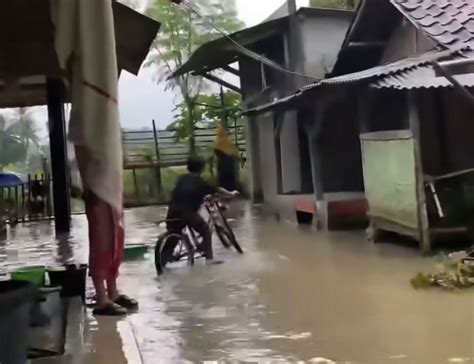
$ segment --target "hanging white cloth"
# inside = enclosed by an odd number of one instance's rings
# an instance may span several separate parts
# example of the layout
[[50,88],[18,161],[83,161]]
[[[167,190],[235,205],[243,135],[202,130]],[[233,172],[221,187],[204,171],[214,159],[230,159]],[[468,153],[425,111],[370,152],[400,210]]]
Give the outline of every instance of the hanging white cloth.
[[55,45],[61,67],[66,74],[70,84],[72,100],[72,107],[69,131],[69,137],[76,148],[76,155],[84,187],[109,204],[117,212],[121,213],[123,186],[121,129],[119,124],[118,97],[118,76],[112,0],[51,0],[52,19],[56,29]]

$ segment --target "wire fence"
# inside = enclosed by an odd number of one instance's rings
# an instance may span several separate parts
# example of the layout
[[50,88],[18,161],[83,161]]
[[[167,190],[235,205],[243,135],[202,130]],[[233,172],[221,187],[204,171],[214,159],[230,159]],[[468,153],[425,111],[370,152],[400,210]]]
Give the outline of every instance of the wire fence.
[[[180,139],[176,137],[176,130],[158,130],[153,121],[153,128],[148,130],[127,130],[123,131],[124,167],[124,204],[129,207],[160,204],[166,202],[170,192],[190,155],[190,141],[186,139]],[[194,139],[195,151],[205,158],[213,156],[213,147],[217,134],[216,128],[199,128],[195,130]],[[231,136],[238,149],[242,168],[245,168],[246,154],[245,127],[237,125],[228,128]],[[208,173],[213,177],[213,167],[211,163]]]
[[43,174],[29,174],[25,183],[9,187],[0,187],[0,231],[8,224],[12,225],[23,222],[50,219],[55,215],[52,206],[51,190],[52,182],[50,177]]
[[[184,165],[190,154],[189,139],[178,139],[176,136],[176,130],[157,130],[155,126],[153,129],[140,131],[123,131],[123,143],[126,169],[133,168],[133,166],[152,164],[158,164],[163,167],[177,166]],[[205,156],[212,153],[212,147],[215,141],[217,133],[216,128],[198,128],[195,132],[194,139],[197,153]],[[241,159],[245,159],[246,155],[245,136],[245,131],[243,126],[231,126],[229,131],[239,151]]]

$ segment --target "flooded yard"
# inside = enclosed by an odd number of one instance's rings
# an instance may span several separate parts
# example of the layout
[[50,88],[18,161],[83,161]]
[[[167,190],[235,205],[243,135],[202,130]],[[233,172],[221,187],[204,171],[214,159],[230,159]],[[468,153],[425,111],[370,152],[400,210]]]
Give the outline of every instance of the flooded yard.
[[[103,318],[97,320],[88,314],[85,326],[82,353],[70,362],[97,364],[199,362],[285,362],[310,361],[321,363],[474,363],[474,292],[443,292],[435,290],[417,291],[411,288],[409,281],[416,272],[432,269],[432,259],[421,257],[416,249],[386,244],[374,245],[366,241],[363,232],[324,233],[308,231],[261,217],[248,207],[243,207],[233,224],[239,239],[246,252],[244,256],[222,249],[215,240],[217,256],[226,261],[223,266],[207,267],[199,260],[194,267],[181,266],[170,270],[158,280],[151,255],[144,260],[123,263],[121,282],[124,292],[137,298],[141,306],[139,311],[122,320]],[[54,230],[47,224],[18,226],[6,243],[0,243],[0,265],[6,270],[23,261],[57,264],[74,261],[83,262],[87,256],[87,231],[84,216],[75,216],[73,236],[58,243],[51,236]],[[153,243],[159,231],[154,222],[165,214],[161,208],[146,208],[127,211],[127,243]]]

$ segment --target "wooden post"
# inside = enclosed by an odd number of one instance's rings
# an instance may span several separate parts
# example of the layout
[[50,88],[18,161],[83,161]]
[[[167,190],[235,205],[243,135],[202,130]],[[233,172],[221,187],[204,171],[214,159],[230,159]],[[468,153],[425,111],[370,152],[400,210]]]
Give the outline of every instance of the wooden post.
[[318,144],[318,141],[322,126],[324,115],[324,111],[325,109],[323,105],[322,107],[318,107],[313,123],[307,126],[307,134],[309,146],[312,172],[314,193],[317,201],[321,201],[324,197],[324,192],[322,178],[322,168],[320,152]]
[[134,185],[135,194],[136,202],[138,203],[140,200],[140,196],[138,182],[136,171],[136,170],[134,167],[132,170]]
[[411,131],[413,135],[414,143],[415,163],[416,167],[415,171],[416,175],[417,203],[419,230],[419,240],[422,251],[426,253],[431,250],[431,238],[429,228],[429,223],[427,214],[423,167],[421,153],[420,126],[419,112],[417,107],[415,91],[409,91],[407,100],[408,100],[409,123]]
[[25,222],[26,212],[26,205],[25,190],[25,186],[24,182],[21,186],[21,192],[22,210],[22,222]]
[[51,159],[53,183],[53,196],[55,227],[57,233],[66,233],[70,231],[71,208],[70,207],[70,180],[67,165],[66,128],[65,124],[64,101],[64,86],[61,80],[48,78],[47,83],[47,101],[48,107]]
[[223,127],[227,129],[228,127],[228,118],[227,111],[225,108],[225,104],[224,93],[222,85],[221,84],[220,93],[221,110],[222,116],[222,123]]
[[156,126],[155,120],[152,120],[153,129],[154,141],[155,151],[157,163],[156,170],[155,168],[157,186],[158,190],[158,197],[161,198],[162,194],[162,184],[161,165],[159,148],[158,133]]
[[369,89],[370,90],[362,91],[360,92],[358,97],[357,114],[359,129],[361,134],[367,133],[371,131],[371,109],[373,101],[374,96],[373,91]]

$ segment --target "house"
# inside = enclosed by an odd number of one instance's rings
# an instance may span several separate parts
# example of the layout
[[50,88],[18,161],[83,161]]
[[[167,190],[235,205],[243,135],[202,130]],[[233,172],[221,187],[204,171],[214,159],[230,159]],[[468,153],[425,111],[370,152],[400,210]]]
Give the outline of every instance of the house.
[[[202,76],[241,93],[246,104],[249,109],[255,108],[291,94],[303,85],[323,79],[333,68],[354,14],[348,11],[312,8],[300,8],[293,17],[289,16],[285,5],[264,22],[255,26],[205,44],[194,53],[187,63],[175,72],[174,76],[189,73]],[[252,174],[252,193],[254,201],[263,202],[264,207],[270,212],[291,220],[296,220],[295,205],[300,201],[310,212],[316,210],[316,203],[309,143],[305,127],[312,122],[313,116],[305,110],[289,110],[283,113],[257,113],[249,115],[247,126],[247,152]],[[240,82],[240,88],[210,72],[223,70],[237,76]],[[231,65],[238,63],[238,70]],[[362,176],[358,182],[362,187]],[[357,137],[356,130],[353,138]]]
[[[363,0],[360,5],[329,77],[304,87],[295,94],[249,110],[251,114],[292,110],[302,111],[310,105],[315,115],[309,131],[313,151],[311,155],[316,178],[315,188],[323,191],[317,195],[318,200],[337,184],[347,190],[352,175],[363,175],[372,231],[387,230],[405,234],[418,240],[423,250],[429,250],[434,239],[444,233],[466,230],[467,221],[447,216],[459,210],[459,206],[451,206],[450,199],[442,197],[458,195],[471,188],[469,179],[436,191],[435,183],[468,174],[474,167],[472,138],[474,131],[470,116],[474,110],[472,98],[465,90],[474,87],[473,51],[474,47],[474,3],[470,0]],[[439,65],[449,67],[454,74],[455,84],[447,79]],[[353,133],[355,128],[361,135],[362,150],[354,144]],[[348,158],[353,158],[350,171],[346,172]],[[358,157],[362,161],[357,172],[355,168]],[[350,148],[346,139],[351,134]],[[336,129],[341,133],[337,138]]]

